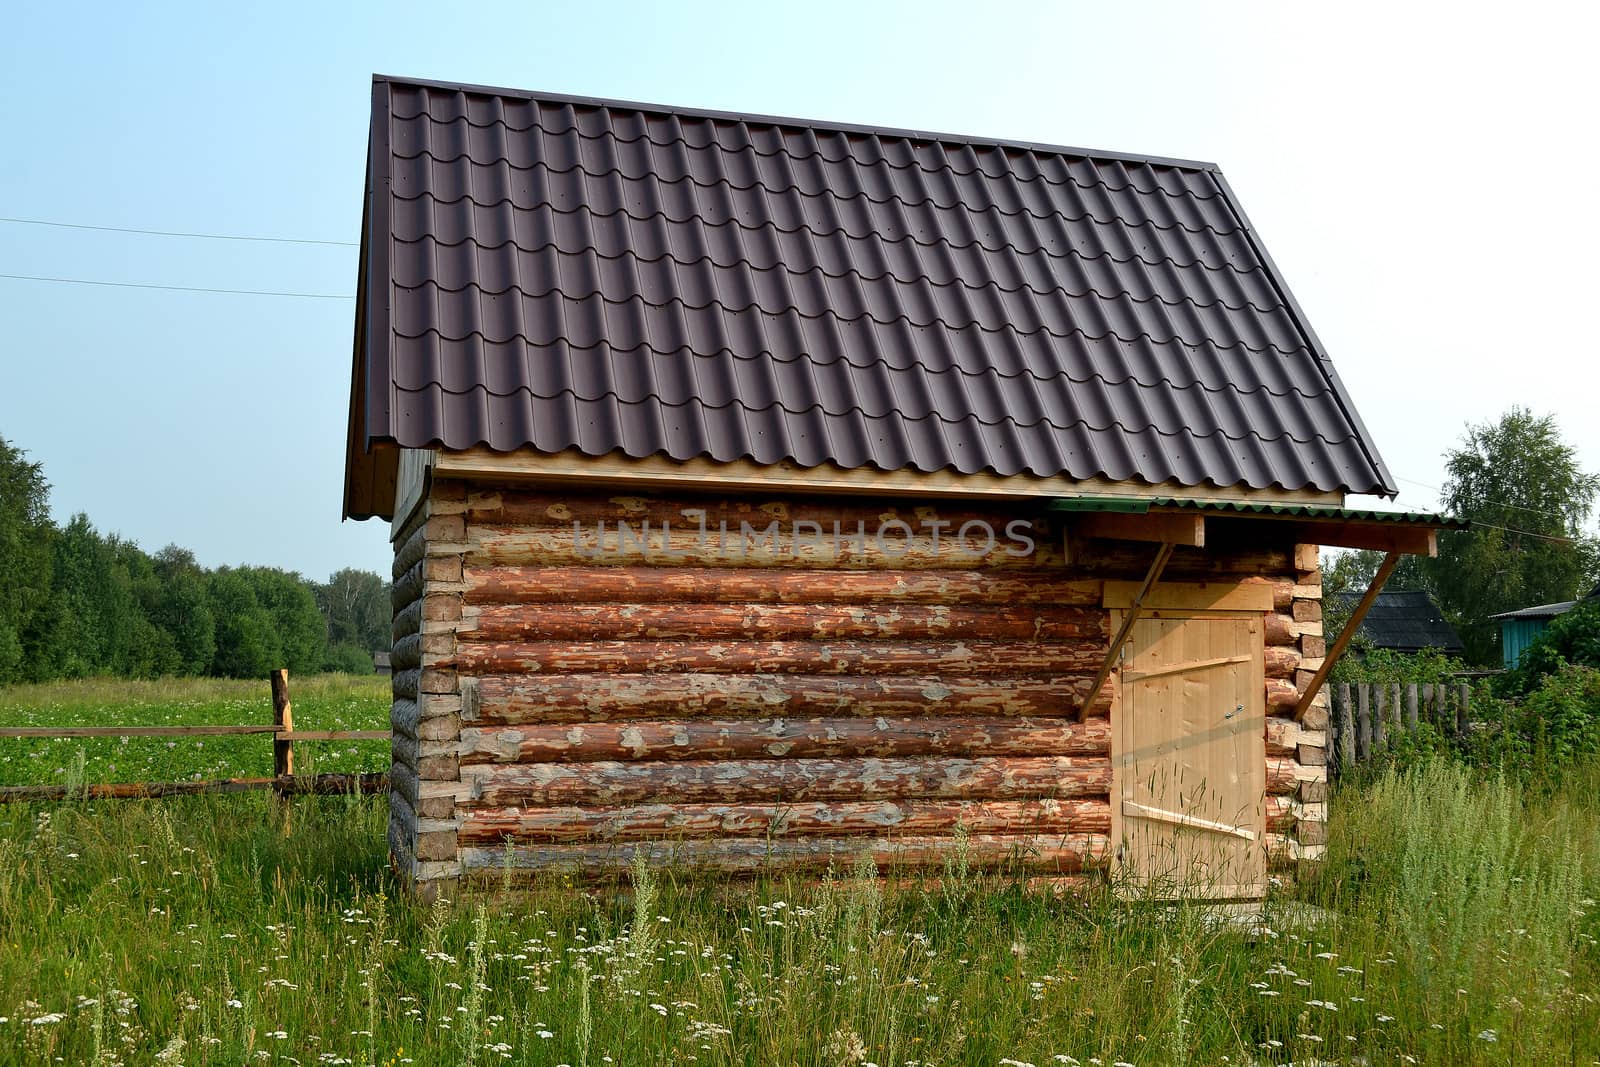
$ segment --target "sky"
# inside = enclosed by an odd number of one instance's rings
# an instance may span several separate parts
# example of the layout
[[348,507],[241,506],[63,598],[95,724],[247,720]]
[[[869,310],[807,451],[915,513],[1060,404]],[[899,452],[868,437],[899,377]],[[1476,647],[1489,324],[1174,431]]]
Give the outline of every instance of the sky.
[[387,572],[387,522],[340,522],[362,183],[373,73],[1052,143],[1218,162],[1332,359],[1402,493],[1385,507],[1433,508],[1447,449],[1515,404],[1555,417],[1586,470],[1600,470],[1594,341],[1589,332],[1599,279],[1594,119],[1600,71],[1591,54],[1600,15],[1580,4],[933,3],[654,4],[613,2],[570,4],[10,5],[0,46],[0,216],[71,224],[341,242],[304,244],[163,237],[0,221],[0,274],[314,295],[271,297],[0,279],[0,435],[44,464],[58,522],[77,512],[151,550],[178,542],[206,563],[279,565],[318,579],[345,565]]

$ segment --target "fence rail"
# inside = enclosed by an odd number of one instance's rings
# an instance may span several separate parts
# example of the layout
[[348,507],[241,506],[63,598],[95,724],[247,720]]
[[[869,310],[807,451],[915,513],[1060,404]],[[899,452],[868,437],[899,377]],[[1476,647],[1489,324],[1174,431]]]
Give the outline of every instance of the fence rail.
[[294,775],[294,742],[315,742],[389,739],[389,730],[294,730],[287,670],[275,670],[270,677],[274,722],[261,724],[154,726],[60,726],[0,727],[0,738],[80,739],[118,737],[182,737],[268,734],[273,738],[274,773],[271,777],[169,782],[99,783],[78,786],[38,785],[0,787],[0,802],[61,799],[76,795],[92,799],[124,799],[235,792],[271,789],[280,796],[387,791],[386,773]]
[[1430,684],[1341,684],[1334,687],[1330,731],[1329,759],[1334,773],[1372,760],[1388,750],[1397,736],[1414,732],[1423,723],[1448,735],[1465,736],[1470,727],[1471,686],[1466,683]]

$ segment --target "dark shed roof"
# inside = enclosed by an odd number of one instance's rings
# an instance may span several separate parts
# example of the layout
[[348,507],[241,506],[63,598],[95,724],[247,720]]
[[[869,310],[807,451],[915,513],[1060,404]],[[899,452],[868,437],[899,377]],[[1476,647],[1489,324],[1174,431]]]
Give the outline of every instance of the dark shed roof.
[[[1379,594],[1362,623],[1358,632],[1375,647],[1410,652],[1431,648],[1450,653],[1460,653],[1464,647],[1459,635],[1427,593],[1418,591],[1386,591]],[[1361,594],[1345,593],[1332,596],[1346,607],[1353,607]]]
[[1394,486],[1319,344],[1214,165],[1047,146],[380,78],[375,77],[352,398],[346,513],[359,518],[389,510],[375,446],[516,449],[872,468],[1391,494]]

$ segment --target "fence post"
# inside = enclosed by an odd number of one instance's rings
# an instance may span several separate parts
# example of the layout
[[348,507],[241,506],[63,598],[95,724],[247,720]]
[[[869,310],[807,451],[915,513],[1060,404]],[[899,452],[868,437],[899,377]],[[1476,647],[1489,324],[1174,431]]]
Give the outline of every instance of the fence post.
[[1372,755],[1372,740],[1370,710],[1370,700],[1371,688],[1368,684],[1357,685],[1358,717],[1356,740],[1357,744],[1357,759],[1362,761],[1369,760]]
[[1339,771],[1343,772],[1355,763],[1354,744],[1355,740],[1353,719],[1350,700],[1350,688],[1348,683],[1341,683],[1338,688],[1337,742]]
[[1414,733],[1417,729],[1419,720],[1418,703],[1418,684],[1413,682],[1408,684],[1406,690],[1406,723],[1408,731]]
[[[279,731],[288,732],[293,730],[292,708],[288,690],[288,673],[286,669],[278,669],[271,672],[270,678],[273,708],[273,724]],[[280,778],[294,774],[293,741],[274,734],[273,752],[274,758],[274,778]]]
[[1468,683],[1461,683],[1458,688],[1458,703],[1456,714],[1458,734],[1464,738],[1468,735],[1470,724],[1469,711],[1470,687]]
[[1376,754],[1384,750],[1387,738],[1386,707],[1386,693],[1383,686],[1371,683],[1373,709],[1372,718],[1372,753]]

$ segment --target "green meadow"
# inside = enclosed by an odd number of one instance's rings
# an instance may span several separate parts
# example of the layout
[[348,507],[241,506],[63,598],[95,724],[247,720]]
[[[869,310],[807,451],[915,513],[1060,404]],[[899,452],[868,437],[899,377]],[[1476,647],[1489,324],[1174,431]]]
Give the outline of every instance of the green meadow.
[[[959,854],[931,877],[861,866],[807,881],[774,878],[716,885],[671,868],[596,886],[554,872],[513,893],[497,877],[447,903],[407,899],[386,867],[382,798],[242,795],[0,806],[0,1064],[668,1064],[941,1065],[1399,1063],[1600,1063],[1600,765],[1575,769],[1559,788],[1526,795],[1520,787],[1441,760],[1382,774],[1334,794],[1329,858],[1297,881],[1278,885],[1259,922],[1238,923],[1205,908],[1122,900],[1103,888],[1061,897],[1029,890],[1018,878],[967,870]],[[175,683],[82,683],[0,692],[2,722],[265,722],[263,683]],[[5,783],[265,774],[271,767],[266,738],[208,739],[204,749],[0,740],[0,775]],[[297,726],[333,729],[381,726],[386,700],[382,680],[334,678],[294,681]],[[380,770],[381,742],[316,754],[318,770]]]

